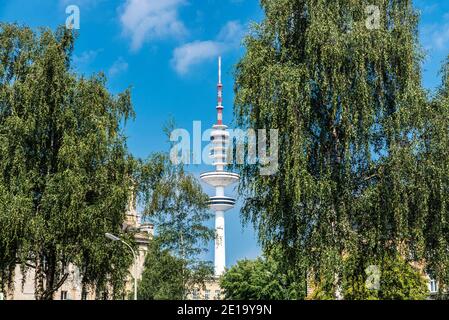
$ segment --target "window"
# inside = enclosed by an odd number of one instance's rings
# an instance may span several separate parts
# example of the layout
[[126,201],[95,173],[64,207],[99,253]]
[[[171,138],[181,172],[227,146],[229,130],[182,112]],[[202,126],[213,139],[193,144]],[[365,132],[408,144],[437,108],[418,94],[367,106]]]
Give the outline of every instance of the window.
[[83,290],[81,297],[81,300],[87,300],[88,296],[88,292]]
[[198,290],[199,289],[194,289],[192,295],[192,299],[194,300],[198,300],[198,295],[199,297]]
[[210,290],[205,290],[205,300],[210,300]]
[[214,299],[217,300],[221,300],[221,291],[219,290],[215,290],[215,294]]
[[61,291],[61,300],[68,300],[68,292],[66,291]]
[[429,285],[430,293],[437,293],[438,291],[438,285],[436,280],[432,279],[431,278]]

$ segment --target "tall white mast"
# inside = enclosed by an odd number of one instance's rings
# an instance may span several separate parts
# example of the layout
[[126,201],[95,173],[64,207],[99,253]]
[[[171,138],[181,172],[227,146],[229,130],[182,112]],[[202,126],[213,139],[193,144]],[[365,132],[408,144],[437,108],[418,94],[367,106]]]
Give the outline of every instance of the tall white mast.
[[219,56],[218,61],[218,84],[221,84],[221,56]]
[[200,177],[204,182],[215,188],[215,196],[211,196],[209,202],[210,207],[215,213],[215,255],[214,253],[215,276],[220,276],[224,273],[226,264],[225,251],[225,212],[233,208],[235,204],[235,199],[230,197],[226,197],[224,191],[226,187],[239,181],[239,175],[234,173],[225,171],[226,161],[226,153],[229,142],[229,133],[227,130],[227,126],[223,125],[223,121],[222,90],[223,86],[221,82],[221,57],[218,57],[218,64],[217,108],[217,124],[214,125],[211,134],[211,139],[213,146],[211,156],[215,167],[215,171],[202,174]]

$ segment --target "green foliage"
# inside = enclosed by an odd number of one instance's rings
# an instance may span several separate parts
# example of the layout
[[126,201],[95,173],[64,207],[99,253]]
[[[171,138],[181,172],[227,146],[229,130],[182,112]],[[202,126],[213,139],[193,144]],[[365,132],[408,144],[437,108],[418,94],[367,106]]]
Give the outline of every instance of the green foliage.
[[199,255],[206,250],[206,246],[214,237],[214,231],[203,224],[212,217],[208,205],[208,196],[204,194],[200,185],[195,177],[185,172],[181,165],[173,165],[167,155],[163,153],[153,154],[143,165],[139,179],[140,183],[139,190],[144,208],[144,216],[154,223],[157,234],[157,238],[154,242],[146,260],[142,283],[144,287],[139,294],[140,299],[185,299],[196,286],[204,286],[205,281],[210,280],[213,273],[213,269],[210,262],[203,262],[199,259]]
[[138,299],[143,300],[180,300],[184,298],[184,289],[182,276],[182,271],[185,267],[183,260],[175,257],[167,250],[162,249],[157,238],[150,242],[149,248],[146,256],[142,278],[139,282],[138,287]]
[[[373,286],[370,290],[366,283],[375,280],[376,274],[368,269],[369,265],[366,265],[363,273],[353,269],[358,264],[354,264],[354,259],[350,258],[345,262],[346,268],[346,272],[343,281],[342,294],[344,299],[353,300],[423,300],[428,298],[429,294],[427,286],[427,282],[422,272],[414,267],[397,254],[387,254],[383,259],[373,260],[369,266],[374,266],[379,271],[378,288]],[[374,276],[371,280],[368,278]]]
[[449,288],[449,257],[448,253],[449,241],[449,215],[447,202],[449,187],[449,129],[448,125],[449,119],[449,57],[442,67],[442,83],[436,94],[430,102],[424,122],[424,127],[422,147],[423,151],[419,156],[419,168],[416,187],[419,191],[415,199],[416,205],[425,208],[427,214],[422,217],[422,222],[425,226],[423,237],[425,241],[424,254],[428,270],[439,283],[440,295]]
[[[251,33],[245,38],[246,53],[236,67],[235,98],[235,117],[241,127],[279,129],[279,171],[273,176],[260,176],[257,166],[249,164],[237,165],[241,175],[240,194],[244,196],[243,217],[255,224],[264,251],[276,244],[283,253],[281,259],[301,279],[311,270],[316,282],[322,279],[340,279],[326,282],[325,295],[333,297],[345,270],[344,257],[347,252],[358,257],[359,272],[363,272],[364,256],[375,258],[395,249],[413,261],[426,261],[444,287],[449,282],[448,213],[446,202],[449,192],[447,66],[444,73],[445,82],[440,94],[430,104],[422,87],[420,63],[422,56],[417,36],[418,17],[411,0],[348,1],[344,0],[261,0],[266,17],[262,23],[253,25]],[[366,27],[367,15],[365,10],[368,5],[378,5],[381,13],[380,28],[372,29]]]
[[423,300],[429,297],[429,291],[427,286],[427,282],[422,273],[415,269],[407,262],[403,259],[399,257],[394,258],[388,257],[380,267],[382,271],[381,274],[380,289],[378,293],[378,298],[384,300],[384,299],[395,300]]
[[120,233],[130,194],[135,163],[128,154],[121,124],[133,115],[129,90],[113,97],[107,90],[105,77],[100,74],[87,79],[78,77],[70,71],[70,58],[74,43],[74,35],[63,27],[54,33],[45,28],[36,34],[29,29],[7,24],[0,24],[0,288],[3,292],[11,282],[16,264],[21,265],[23,272],[31,268],[35,273],[35,295],[37,299],[52,299],[54,293],[68,277],[67,265],[72,264],[79,268],[84,286],[91,286],[97,290],[97,297],[122,297],[125,277],[132,259],[123,247],[118,244],[112,244],[104,236],[105,232]]
[[209,240],[213,239],[214,231],[204,226],[204,222],[212,217],[208,204],[209,197],[204,193],[198,181],[193,175],[186,173],[181,165],[173,165],[167,154],[159,153],[153,155],[143,164],[140,179],[141,200],[144,205],[144,215],[154,221],[161,242],[165,249],[169,249],[177,256],[187,259],[201,253]]
[[232,300],[281,300],[298,299],[301,295],[301,286],[292,281],[292,274],[281,269],[280,264],[273,257],[263,258],[259,258],[255,260],[240,260],[223,275],[220,281],[220,285],[224,292],[225,299]]
[[143,300],[181,300],[185,299],[187,294],[190,293],[191,288],[186,287],[186,281],[191,285],[202,285],[204,281],[210,279],[212,270],[209,265],[200,263],[195,265],[195,267],[188,266],[188,261],[174,256],[168,249],[162,249],[162,244],[159,238],[155,238],[150,243],[149,249],[146,256],[142,278],[139,282],[138,287],[138,299]]
[[[405,260],[398,254],[386,254],[383,259],[368,259],[365,266],[360,266],[359,259],[351,257],[344,261],[345,270],[341,284],[341,298],[348,300],[423,300],[429,297],[427,282],[422,272]],[[331,291],[333,286],[332,281],[321,280],[315,287],[313,291],[308,298],[314,300],[331,300],[336,298],[335,292]]]

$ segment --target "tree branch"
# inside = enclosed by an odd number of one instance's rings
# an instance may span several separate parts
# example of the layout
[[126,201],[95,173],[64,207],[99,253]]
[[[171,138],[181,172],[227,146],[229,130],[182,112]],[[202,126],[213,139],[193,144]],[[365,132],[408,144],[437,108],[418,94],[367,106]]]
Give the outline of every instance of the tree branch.
[[51,289],[47,289],[44,294],[43,296],[47,299],[53,295],[64,283],[68,277],[69,275],[69,273],[65,273],[63,276],[56,285]]

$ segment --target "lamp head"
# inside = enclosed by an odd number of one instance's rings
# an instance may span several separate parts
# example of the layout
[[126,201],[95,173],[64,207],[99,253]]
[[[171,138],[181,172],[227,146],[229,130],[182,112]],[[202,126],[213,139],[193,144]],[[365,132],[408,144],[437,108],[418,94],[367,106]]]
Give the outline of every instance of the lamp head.
[[105,233],[105,236],[109,239],[113,241],[120,241],[120,238],[110,233]]

